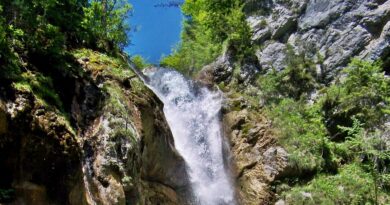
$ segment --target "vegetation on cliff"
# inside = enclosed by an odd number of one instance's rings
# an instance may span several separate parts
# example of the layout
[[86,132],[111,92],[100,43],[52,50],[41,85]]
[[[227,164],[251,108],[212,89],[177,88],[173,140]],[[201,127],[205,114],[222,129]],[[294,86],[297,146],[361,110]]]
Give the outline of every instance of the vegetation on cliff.
[[16,80],[25,70],[39,70],[48,73],[55,69],[65,69],[64,60],[67,56],[70,49],[84,47],[90,48],[115,55],[126,45],[129,43],[128,33],[129,29],[127,18],[131,10],[131,5],[124,0],[118,1],[109,0],[105,1],[70,0],[62,1],[53,0],[47,1],[26,1],[22,0],[14,1],[5,0],[0,3],[0,34],[1,38],[0,47],[0,60],[1,64],[0,75],[0,79],[5,80]]
[[203,66],[211,62],[220,54],[223,49],[228,49],[235,52],[237,57],[241,59],[243,56],[251,53],[250,31],[249,27],[245,22],[245,15],[243,12],[243,2],[240,0],[214,1],[203,0],[199,1],[191,0],[186,0],[182,6],[182,10],[186,18],[183,24],[183,30],[181,36],[181,42],[177,45],[172,54],[162,59],[161,64],[162,66],[174,68],[188,75],[193,75],[199,71]]
[[[46,204],[46,200],[57,202],[61,194],[61,203],[83,204],[84,202],[76,197],[70,197],[72,189],[79,183],[80,149],[78,136],[89,120],[99,113],[99,101],[107,99],[118,104],[111,104],[112,115],[123,115],[123,105],[118,103],[120,97],[125,95],[120,87],[128,84],[134,91],[144,88],[141,82],[128,79],[135,77],[121,59],[117,58],[129,41],[128,35],[129,29],[127,18],[131,11],[131,5],[125,0],[116,1],[112,0],[66,0],[62,1],[54,0],[43,1],[39,0],[5,0],[0,2],[0,114],[6,113],[6,123],[13,132],[0,133],[0,151],[2,155],[0,162],[4,173],[0,178],[0,203],[14,202],[20,198],[28,201],[33,189],[39,189],[36,197],[41,201],[33,203]],[[134,133],[129,133],[131,118],[126,110],[126,126],[112,125],[115,139],[129,137],[133,143]],[[94,114],[76,107],[76,100],[84,98],[86,94],[93,95],[86,100],[88,109],[96,109]],[[98,80],[107,80],[107,85],[100,89],[95,81],[98,75]],[[6,102],[14,106],[19,105],[18,109],[7,109],[2,105]],[[23,180],[31,184],[26,188]],[[24,148],[19,141],[23,141],[26,147]],[[28,155],[28,160],[20,160]],[[79,196],[83,194],[80,189]],[[90,65],[83,67],[85,63]]]
[[[283,51],[286,55],[283,70],[271,69],[261,71],[251,78],[255,81],[244,85],[239,79],[246,62],[252,61],[256,47],[251,40],[252,32],[246,22],[246,14],[258,12],[260,16],[270,11],[263,10],[247,11],[248,8],[254,8],[253,1],[230,0],[226,1],[198,1],[186,0],[181,8],[187,17],[185,21],[180,42],[172,54],[161,60],[161,65],[175,68],[190,75],[196,74],[204,65],[209,64],[224,52],[232,56],[234,69],[232,81],[221,79],[226,82],[218,82],[221,89],[237,99],[241,96],[246,102],[247,106],[239,105],[231,109],[236,110],[245,109],[253,113],[262,113],[272,120],[272,127],[280,145],[289,152],[287,173],[273,183],[273,190],[279,198],[284,200],[289,204],[331,204],[335,203],[372,204],[381,204],[390,202],[389,191],[390,161],[389,130],[384,124],[389,121],[390,95],[390,80],[384,73],[385,67],[380,63],[353,59],[349,65],[342,71],[326,77],[317,71],[323,65],[323,57],[319,54],[312,56],[297,52],[295,48],[289,45]],[[248,133],[254,123],[243,124],[243,134]],[[264,4],[258,3],[257,8]]]

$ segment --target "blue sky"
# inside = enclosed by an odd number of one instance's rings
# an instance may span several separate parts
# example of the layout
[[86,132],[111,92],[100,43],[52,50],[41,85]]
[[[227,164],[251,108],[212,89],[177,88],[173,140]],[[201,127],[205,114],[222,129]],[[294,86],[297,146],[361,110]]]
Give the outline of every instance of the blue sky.
[[157,64],[163,54],[167,55],[170,54],[172,47],[179,42],[180,36],[182,16],[181,12],[179,8],[172,8],[154,7],[158,4],[164,2],[164,0],[128,0],[133,6],[134,10],[133,15],[130,19],[130,23],[132,27],[137,27],[139,31],[131,33],[131,45],[126,48],[127,52],[132,55],[141,55],[150,62]]

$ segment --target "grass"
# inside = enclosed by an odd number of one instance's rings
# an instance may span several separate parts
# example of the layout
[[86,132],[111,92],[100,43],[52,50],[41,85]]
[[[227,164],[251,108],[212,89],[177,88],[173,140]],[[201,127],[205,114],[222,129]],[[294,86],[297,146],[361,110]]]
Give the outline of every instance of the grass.
[[104,76],[110,76],[114,78],[119,80],[123,80],[130,77],[135,75],[128,67],[126,63],[122,59],[118,58],[111,57],[105,54],[101,53],[88,49],[77,49],[72,52],[75,58],[79,59],[86,58],[88,59],[88,65],[85,67],[89,70],[94,74],[99,73]]
[[22,74],[20,80],[14,83],[13,82],[13,86],[16,90],[32,92],[43,104],[47,106],[51,106],[51,105],[55,107],[59,110],[63,112],[64,110],[62,102],[58,94],[54,89],[53,86],[53,82],[51,78],[40,73],[36,73],[29,71],[26,72]]

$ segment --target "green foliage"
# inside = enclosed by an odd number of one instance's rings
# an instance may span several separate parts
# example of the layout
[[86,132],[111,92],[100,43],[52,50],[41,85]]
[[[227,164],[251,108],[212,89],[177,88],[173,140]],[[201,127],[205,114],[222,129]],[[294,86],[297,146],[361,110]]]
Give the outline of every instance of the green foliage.
[[[357,164],[350,164],[342,167],[339,174],[330,176],[326,175],[321,175],[312,180],[310,183],[304,186],[296,187],[286,193],[283,194],[288,204],[306,204],[310,205],[325,204],[352,204],[356,205],[361,204],[376,204],[374,188],[374,179]],[[384,204],[389,202],[388,197],[383,199]],[[386,194],[381,193],[385,198]]]
[[84,7],[85,17],[82,22],[82,27],[88,32],[89,36],[89,42],[91,43],[96,42],[96,46],[100,49],[107,51],[114,51],[123,49],[127,45],[129,44],[128,31],[129,33],[130,27],[126,21],[130,14],[132,7],[127,0],[91,0],[89,7]]
[[343,145],[349,148],[349,156],[351,156],[351,159],[355,161],[361,161],[363,166],[372,176],[374,180],[375,186],[375,191],[377,195],[378,188],[389,188],[389,178],[390,170],[386,170],[390,165],[390,146],[389,146],[384,132],[377,130],[375,132],[371,132],[364,130],[363,125],[357,118],[353,117],[353,127],[344,127],[340,126],[341,130],[347,133],[346,140]]
[[284,98],[292,98],[296,100],[305,99],[313,92],[318,85],[317,78],[315,70],[315,63],[311,60],[306,58],[303,53],[297,54],[294,51],[289,45],[286,51],[286,63],[287,65],[285,69],[281,71],[272,70],[266,74],[258,77],[257,83],[262,93],[262,96],[267,103],[271,103],[276,102]]
[[63,105],[58,94],[56,92],[53,87],[53,83],[51,78],[43,75],[39,73],[27,72],[26,72],[21,75],[21,80],[20,78],[18,82],[13,83],[14,88],[18,90],[24,91],[28,91],[32,92],[47,105],[53,105],[58,109],[63,112]]
[[286,98],[280,101],[280,103],[269,106],[266,113],[273,119],[274,127],[276,128],[279,141],[287,150],[289,154],[289,161],[290,165],[294,170],[296,176],[299,177],[305,174],[332,169],[333,163],[331,154],[329,153],[328,140],[326,137],[326,130],[323,124],[321,113],[319,107],[305,104],[305,102]]
[[[7,33],[9,30],[13,31],[12,27],[11,26],[7,27],[5,24],[5,20],[1,15],[0,17],[0,81],[4,81],[16,78],[16,77],[20,72],[19,67],[17,61],[17,56],[12,50],[10,46],[10,42],[8,38]],[[2,7],[0,4],[0,14],[2,14]]]
[[137,68],[143,70],[145,68],[150,66],[150,65],[143,57],[139,55],[136,55],[131,57],[131,61],[134,63]]
[[220,44],[212,42],[208,36],[203,34],[199,26],[193,25],[196,24],[188,20],[183,23],[183,31],[181,35],[181,42],[173,49],[173,53],[167,57],[163,57],[160,63],[161,66],[166,67],[174,68],[180,71],[185,74],[192,75],[198,71],[205,65],[212,62],[219,54],[223,48]]
[[15,196],[15,190],[13,189],[1,189],[0,187],[0,203],[6,203],[12,201],[12,200]]
[[238,60],[242,60],[244,56],[252,53],[250,37],[251,35],[249,26],[247,25],[243,11],[243,2],[239,0],[210,1],[205,0],[186,0],[182,7],[183,12],[187,17],[184,23],[180,44],[173,50],[173,54],[162,59],[161,64],[163,66],[172,67],[188,74],[193,74],[200,70],[205,65],[213,61],[222,51],[223,45],[236,54]]
[[372,128],[381,127],[385,121],[389,119],[390,99],[390,79],[384,75],[380,64],[376,63],[372,63],[354,59],[350,65],[345,69],[343,71],[341,79],[338,79],[335,84],[324,90],[323,91],[324,95],[321,100],[322,106],[325,113],[325,119],[326,125],[333,137],[337,138],[341,133],[337,125],[348,126],[352,126],[352,117],[355,116],[359,121],[363,123],[365,128]]
[[115,58],[105,54],[88,49],[78,49],[72,51],[73,56],[78,59],[84,58],[88,58],[88,68],[91,72],[95,73],[99,72],[101,75],[116,79],[117,80],[122,81],[134,75],[134,73],[129,69],[128,69],[127,65],[123,60],[119,58]]
[[49,0],[45,1],[39,0],[4,0],[0,2],[0,12],[2,15],[0,18],[0,59],[1,65],[0,78],[4,79],[13,80],[21,73],[19,69],[30,70],[40,69],[51,72],[47,67],[56,67],[66,55],[69,48],[84,46],[92,48],[97,48],[108,53],[115,54],[123,48],[129,41],[127,34],[129,27],[126,21],[131,9],[130,4],[123,0],[95,0],[91,1],[85,0]]
[[[323,88],[318,94],[317,98],[308,103],[307,96],[317,88],[318,81],[313,71],[313,63],[305,60],[303,56],[289,54],[288,65],[286,69],[280,72],[272,71],[260,77],[258,84],[262,92],[261,96],[265,102],[267,115],[272,119],[276,134],[279,138],[279,143],[289,152],[289,166],[290,174],[280,181],[294,187],[281,194],[288,204],[384,204],[390,202],[390,198],[388,194],[390,176],[388,168],[390,164],[390,148],[385,134],[389,131],[384,130],[382,125],[388,120],[389,100],[389,78],[384,75],[380,64],[362,61],[356,59],[342,72],[342,76],[333,85]],[[302,81],[310,85],[303,86]]]

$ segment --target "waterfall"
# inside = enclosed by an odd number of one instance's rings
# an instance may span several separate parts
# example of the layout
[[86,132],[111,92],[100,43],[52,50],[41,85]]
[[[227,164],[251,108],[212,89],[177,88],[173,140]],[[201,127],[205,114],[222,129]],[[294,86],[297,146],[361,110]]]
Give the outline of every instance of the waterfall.
[[224,142],[221,125],[220,115],[222,100],[222,96],[220,92],[212,91],[206,88],[199,86],[176,71],[162,68],[151,68],[146,74],[148,77],[148,84],[155,93],[164,102],[164,112],[174,138],[176,148],[186,161],[191,182],[194,198],[192,203],[198,205],[232,205],[236,204],[234,194],[234,190],[224,161],[223,150],[223,144]]

